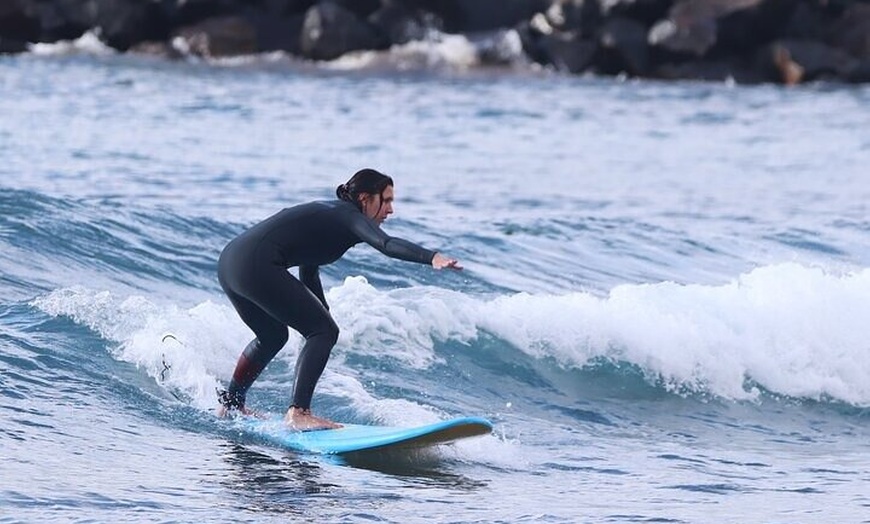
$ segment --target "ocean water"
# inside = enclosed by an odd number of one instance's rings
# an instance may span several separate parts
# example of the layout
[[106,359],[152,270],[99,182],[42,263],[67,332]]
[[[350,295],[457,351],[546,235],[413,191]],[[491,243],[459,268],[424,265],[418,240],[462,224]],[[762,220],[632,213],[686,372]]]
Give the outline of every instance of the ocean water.
[[[525,68],[497,71],[455,67],[389,68],[389,57],[315,67],[272,58],[209,64],[118,56],[80,44],[41,48],[0,62],[0,522],[678,522],[870,523],[870,88],[819,84],[792,88],[565,77]],[[335,186],[366,165],[396,178],[396,210],[383,229],[459,258],[467,269],[449,273],[385,258],[363,245],[321,272],[341,335],[315,397],[314,411],[342,421],[408,425],[462,415],[488,416],[496,432],[422,455],[385,457],[359,464],[276,449],[213,415],[216,388],[228,379],[240,350],[251,336],[220,291],[215,272],[218,252],[236,233],[287,205],[332,196]],[[250,405],[273,414],[286,410],[300,338],[295,335],[250,392]]]

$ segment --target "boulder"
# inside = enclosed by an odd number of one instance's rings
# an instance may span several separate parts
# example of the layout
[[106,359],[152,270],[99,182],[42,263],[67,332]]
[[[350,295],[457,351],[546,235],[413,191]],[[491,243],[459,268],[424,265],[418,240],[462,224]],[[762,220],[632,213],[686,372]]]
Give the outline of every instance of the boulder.
[[166,17],[164,11],[154,2],[143,2],[139,0],[93,0],[94,9],[95,7],[93,26],[99,29],[100,38],[111,47],[123,51],[140,42],[165,40],[169,35],[169,21]]
[[599,51],[595,63],[597,70],[603,73],[614,75],[624,73],[634,76],[646,76],[650,69],[650,55],[647,40],[647,29],[641,22],[621,17],[609,18],[601,29],[598,37]]
[[327,1],[314,6],[307,11],[302,25],[300,45],[303,56],[316,60],[332,60],[352,51],[367,49],[375,49],[384,47],[384,41],[378,36],[373,28],[350,11],[331,1]]
[[241,10],[242,4],[236,0],[158,0],[166,17],[170,19],[173,27],[191,26],[203,21],[238,14]]
[[262,11],[271,15],[287,16],[304,14],[308,9],[316,3],[316,0],[261,0]]
[[854,3],[843,12],[842,16],[831,25],[829,36],[825,39],[828,44],[846,51],[855,57],[863,60],[870,59],[870,3]]
[[0,38],[6,41],[6,46],[14,46],[13,42],[37,42],[41,32],[41,25],[34,6],[32,2],[24,0],[0,0]]
[[848,82],[859,83],[870,83],[870,60],[863,60],[850,72],[846,79]]
[[176,32],[173,41],[173,46],[184,54],[209,58],[225,57],[252,54],[258,51],[257,34],[252,24],[242,16],[213,17],[194,25],[185,27]]
[[821,79],[848,79],[860,63],[844,51],[827,45],[821,42],[806,40],[782,40],[773,43],[759,51],[757,60],[762,73],[766,74],[769,80],[789,85]]
[[305,14],[278,15],[260,11],[251,11],[245,15],[245,19],[252,25],[256,34],[257,50],[261,52],[283,51],[290,54],[297,55],[301,54],[300,38]]
[[608,17],[623,17],[638,21],[648,27],[665,17],[674,4],[674,0],[599,0],[603,5],[604,11]]
[[61,40],[71,40],[79,38],[89,29],[93,27],[94,21],[93,3],[74,0],[56,0],[49,2],[42,2],[34,0],[25,0],[31,7],[33,13],[38,20],[40,28],[40,33],[37,40],[41,42],[55,42]]
[[540,13],[532,17],[530,21],[520,25],[517,29],[523,52],[533,61],[546,66],[551,66],[557,70],[576,74],[585,71],[591,66],[598,49],[598,44],[596,40],[586,36],[579,30],[561,31],[550,25],[550,17]]
[[662,64],[654,68],[652,76],[662,79],[671,80],[720,81],[718,82],[733,81],[743,84],[753,84],[762,82],[766,79],[754,70],[735,60],[692,60],[686,62]]
[[594,36],[602,22],[603,16],[602,8],[599,0],[555,0],[545,12],[546,22],[557,31],[575,31],[587,38]]
[[352,12],[360,18],[364,19],[383,7],[381,0],[329,0]]
[[23,41],[6,38],[0,36],[0,55],[5,54],[15,54],[22,53],[28,50],[27,43]]
[[650,45],[658,47],[676,56],[682,55],[688,58],[704,56],[716,44],[719,19],[733,12],[758,5],[763,0],[679,0],[670,10],[667,18],[659,21],[650,29],[648,37]]
[[550,5],[552,0],[392,0],[412,9],[417,9],[434,13],[443,23],[443,30],[452,33],[469,33],[494,30],[513,27],[531,18],[534,14],[545,11]]
[[392,3],[388,3],[370,15],[367,20],[382,40],[390,45],[395,44],[404,44],[416,40],[421,40],[426,37],[427,29],[426,23],[419,12],[413,11],[404,5]]
[[558,70],[576,74],[589,70],[598,51],[598,44],[593,40],[583,38],[579,32],[561,32],[545,35],[540,43],[541,51],[545,57],[546,63],[551,65]]
[[793,16],[801,0],[763,0],[757,4],[726,13],[718,18],[716,41],[709,54],[711,56],[732,56],[737,55],[750,56],[759,48],[769,44],[774,40],[786,37],[787,23]]

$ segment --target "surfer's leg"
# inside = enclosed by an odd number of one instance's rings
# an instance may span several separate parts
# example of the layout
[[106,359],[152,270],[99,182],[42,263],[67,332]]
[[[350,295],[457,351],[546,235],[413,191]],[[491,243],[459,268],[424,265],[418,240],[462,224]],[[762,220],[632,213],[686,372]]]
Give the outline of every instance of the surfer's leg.
[[305,343],[300,351],[297,362],[292,405],[308,411],[315,387],[324,370],[332,349],[338,339],[339,329],[327,310],[316,296],[301,282],[285,270],[262,276],[268,279],[268,286],[259,287],[256,294],[247,297],[256,302],[256,307],[267,313],[272,319],[292,328],[301,334],[305,339]]
[[290,274],[285,273],[286,277],[274,289],[280,290],[272,296],[271,300],[259,301],[260,305],[279,320],[297,331],[305,338],[305,342],[299,353],[295,369],[295,377],[292,405],[306,410],[310,409],[311,400],[316,385],[325,368],[333,347],[338,339],[339,329],[326,308],[307,287]]
[[252,330],[256,336],[245,348],[239,358],[230,383],[226,391],[221,394],[221,403],[228,408],[244,409],[245,400],[247,391],[266,366],[283,347],[288,339],[288,328],[255,304],[231,291],[227,291],[228,297],[242,319]]
[[297,359],[292,403],[286,417],[288,424],[299,430],[335,428],[341,425],[311,414],[310,406],[314,390],[324,370],[339,335],[339,329],[326,308],[316,296],[302,283],[287,272],[283,272],[280,279],[274,279],[268,297],[258,295],[258,305],[262,307],[274,317],[297,331],[306,339]]

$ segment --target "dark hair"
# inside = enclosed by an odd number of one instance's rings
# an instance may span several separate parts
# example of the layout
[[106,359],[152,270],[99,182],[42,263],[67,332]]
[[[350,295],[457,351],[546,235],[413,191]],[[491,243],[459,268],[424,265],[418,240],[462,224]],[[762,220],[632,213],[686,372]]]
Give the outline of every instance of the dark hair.
[[351,202],[360,207],[358,198],[360,194],[381,194],[389,186],[394,186],[393,178],[373,169],[367,168],[357,171],[346,183],[339,185],[336,189],[336,196],[341,200]]

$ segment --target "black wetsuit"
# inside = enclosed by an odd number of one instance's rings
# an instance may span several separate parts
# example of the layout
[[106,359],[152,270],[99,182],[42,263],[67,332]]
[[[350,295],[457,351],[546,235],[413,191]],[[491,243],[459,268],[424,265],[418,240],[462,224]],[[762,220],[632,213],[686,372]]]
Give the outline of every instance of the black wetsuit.
[[[312,202],[285,209],[257,224],[231,241],[220,254],[218,273],[220,284],[243,321],[253,330],[256,338],[247,345],[240,358],[227,391],[222,394],[221,402],[228,407],[243,407],[247,390],[288,339],[287,325],[299,332],[306,340],[297,360],[292,406],[309,410],[314,389],[338,337],[339,329],[329,313],[319,275],[319,266],[335,262],[352,246],[364,242],[390,257],[420,263],[431,263],[435,252],[398,238],[390,237],[381,230],[376,222],[366,216],[351,202],[337,200]],[[287,269],[296,266],[300,269],[298,280]]]

